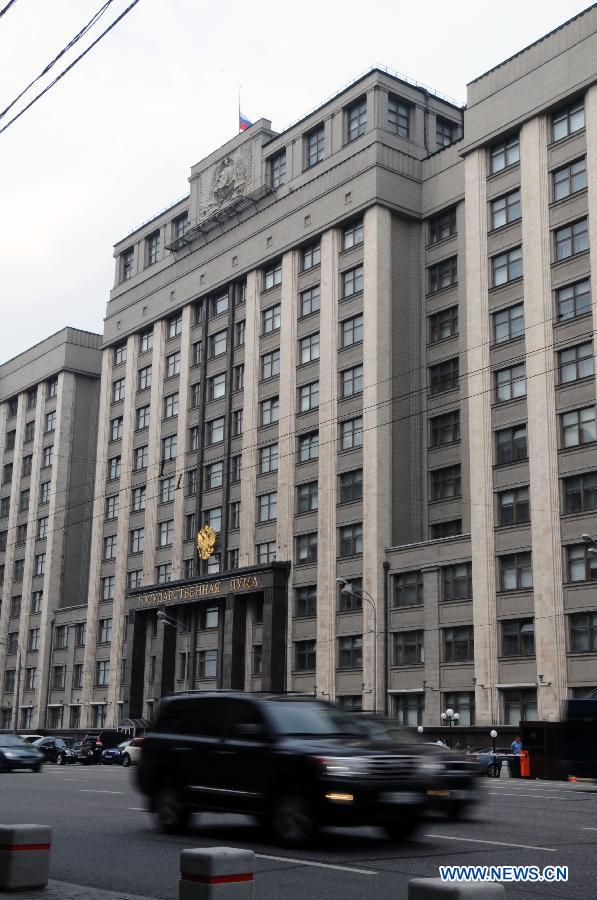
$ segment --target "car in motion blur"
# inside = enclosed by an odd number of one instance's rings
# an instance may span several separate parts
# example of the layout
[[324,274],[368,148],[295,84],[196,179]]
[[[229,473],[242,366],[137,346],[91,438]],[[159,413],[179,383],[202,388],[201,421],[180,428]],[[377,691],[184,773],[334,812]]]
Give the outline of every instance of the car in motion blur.
[[413,833],[427,806],[427,789],[442,772],[442,762],[413,744],[395,744],[384,735],[372,737],[364,723],[335,705],[311,698],[231,692],[171,695],[160,702],[152,729],[144,735],[142,756],[137,771],[137,785],[147,797],[161,829],[169,834],[185,830],[192,812],[205,811],[244,813],[256,816],[284,845],[297,847],[308,843],[323,825],[381,825],[392,840],[402,840]]
[[35,772],[39,772],[44,762],[44,755],[36,748],[22,740],[19,736],[9,734],[0,735],[0,772],[5,772],[20,769],[29,769]]
[[36,747],[39,751],[43,753],[45,760],[60,765],[65,765],[69,763],[76,763],[78,758],[77,753],[79,744],[72,738],[68,738],[49,737],[42,737],[33,742],[32,746]]

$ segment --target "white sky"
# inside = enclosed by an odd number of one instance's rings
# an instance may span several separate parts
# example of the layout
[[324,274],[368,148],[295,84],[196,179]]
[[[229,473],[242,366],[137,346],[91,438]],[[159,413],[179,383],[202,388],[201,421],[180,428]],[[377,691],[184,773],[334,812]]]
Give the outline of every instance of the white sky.
[[[141,0],[128,16],[37,104],[0,136],[0,363],[67,325],[100,332],[114,273],[112,244],[188,192],[189,167],[238,133],[238,84],[242,84],[242,110],[250,119],[269,118],[275,130],[282,130],[374,64],[383,64],[464,103],[467,83],[588,6],[574,0],[456,0],[452,2],[404,0],[303,0],[299,3],[230,0],[222,5],[191,0]],[[18,0],[0,20],[0,109],[4,108],[98,10],[103,0]],[[128,5],[129,0],[115,0],[97,26],[41,83],[43,87]]]

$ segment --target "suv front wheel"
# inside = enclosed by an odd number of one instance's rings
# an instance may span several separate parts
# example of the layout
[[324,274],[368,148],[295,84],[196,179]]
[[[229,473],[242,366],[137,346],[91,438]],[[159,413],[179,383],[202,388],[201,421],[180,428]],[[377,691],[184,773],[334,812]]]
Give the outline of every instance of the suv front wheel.
[[297,848],[304,846],[312,840],[317,830],[317,824],[314,816],[312,804],[305,792],[298,789],[282,790],[273,800],[270,819],[270,826],[275,837],[285,846]]
[[172,781],[166,781],[159,785],[156,795],[154,807],[159,828],[163,832],[167,834],[179,834],[184,832],[188,826],[190,815],[189,809],[183,804],[180,788]]

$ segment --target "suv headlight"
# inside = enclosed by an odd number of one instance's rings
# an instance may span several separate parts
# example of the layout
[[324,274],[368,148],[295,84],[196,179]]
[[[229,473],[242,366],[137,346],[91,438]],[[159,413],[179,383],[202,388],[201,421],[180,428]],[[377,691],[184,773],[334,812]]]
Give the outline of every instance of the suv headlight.
[[369,769],[369,760],[365,757],[316,757],[315,761],[324,768],[326,774],[335,777],[355,777],[362,776],[368,773]]

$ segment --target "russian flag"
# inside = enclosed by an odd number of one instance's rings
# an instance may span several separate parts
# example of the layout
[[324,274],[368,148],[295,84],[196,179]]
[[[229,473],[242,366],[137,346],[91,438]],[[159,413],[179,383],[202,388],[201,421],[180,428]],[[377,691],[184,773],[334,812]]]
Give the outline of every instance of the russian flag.
[[239,109],[239,132],[242,132],[246,130],[253,124],[247,117],[243,115]]

